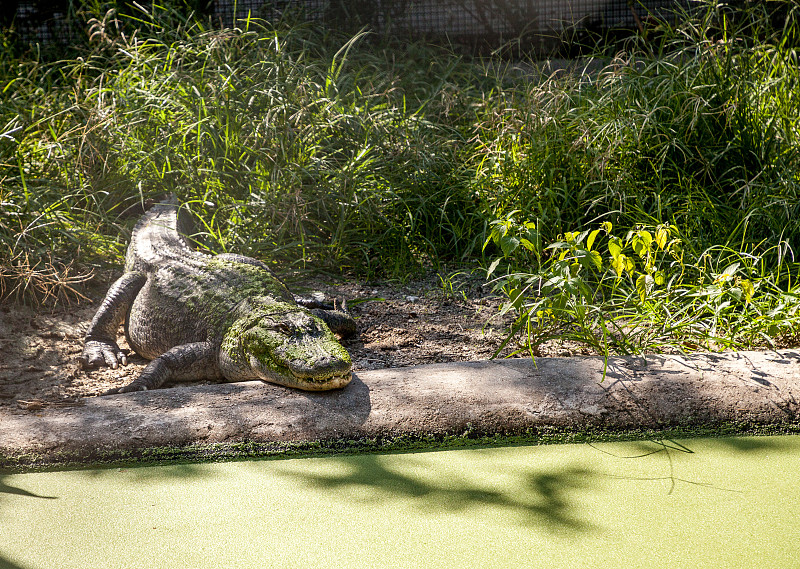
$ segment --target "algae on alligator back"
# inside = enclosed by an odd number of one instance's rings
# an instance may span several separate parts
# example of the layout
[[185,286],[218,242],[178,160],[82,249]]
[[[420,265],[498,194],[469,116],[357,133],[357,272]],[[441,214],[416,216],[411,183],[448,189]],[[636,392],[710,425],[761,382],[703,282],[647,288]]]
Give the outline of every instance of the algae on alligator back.
[[106,365],[114,368],[127,362],[126,354],[115,342],[118,327],[124,322],[126,339],[135,352],[152,361],[131,384],[108,391],[114,393],[153,389],[173,380],[220,380],[235,381],[257,379],[306,390],[324,390],[344,387],[351,380],[351,358],[333,333],[344,337],[355,332],[355,323],[343,308],[294,297],[263,262],[237,254],[208,255],[192,249],[181,231],[183,221],[176,199],[172,197],[148,210],[134,228],[126,258],[125,273],[110,288],[88,330],[81,363],[85,369]]

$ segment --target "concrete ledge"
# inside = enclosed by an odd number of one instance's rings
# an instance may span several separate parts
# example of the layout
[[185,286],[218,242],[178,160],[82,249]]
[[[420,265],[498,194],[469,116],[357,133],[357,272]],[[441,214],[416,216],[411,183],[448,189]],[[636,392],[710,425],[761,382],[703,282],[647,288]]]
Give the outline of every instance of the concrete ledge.
[[258,382],[186,387],[87,399],[83,406],[46,409],[34,413],[0,412],[0,466],[9,467],[39,463],[111,460],[127,456],[138,456],[146,449],[222,443],[299,443],[380,438],[384,440],[465,433],[524,435],[554,428],[566,432],[646,430],[662,430],[678,426],[730,424],[796,426],[800,409],[800,350],[785,350],[774,352],[742,352],[684,357],[610,358],[605,379],[601,357],[520,359],[441,364],[359,372],[347,388],[335,392],[305,393]]

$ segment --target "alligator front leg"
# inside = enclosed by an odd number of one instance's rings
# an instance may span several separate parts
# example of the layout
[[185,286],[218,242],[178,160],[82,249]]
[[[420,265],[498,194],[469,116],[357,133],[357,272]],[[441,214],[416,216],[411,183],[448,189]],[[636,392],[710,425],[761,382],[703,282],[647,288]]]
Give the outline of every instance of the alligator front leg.
[[209,342],[195,342],[181,345],[174,347],[149,363],[138,378],[126,386],[109,390],[104,395],[155,389],[170,381],[179,380],[217,380],[222,378],[217,359],[218,349]]
[[127,356],[118,346],[116,342],[117,332],[125,317],[130,307],[146,280],[145,275],[137,272],[130,272],[125,274],[112,285],[93,319],[87,332],[83,354],[78,358],[82,369],[88,369],[106,365],[114,369],[120,364],[127,365]]

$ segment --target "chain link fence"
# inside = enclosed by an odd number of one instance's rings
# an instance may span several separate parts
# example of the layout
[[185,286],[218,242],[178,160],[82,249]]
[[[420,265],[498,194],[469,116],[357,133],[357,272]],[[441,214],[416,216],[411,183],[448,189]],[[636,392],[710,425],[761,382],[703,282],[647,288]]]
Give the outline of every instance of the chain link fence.
[[[211,17],[222,26],[233,26],[236,21],[249,17],[272,19],[291,14],[329,27],[351,32],[367,28],[379,34],[387,34],[412,39],[432,39],[475,48],[494,48],[509,42],[516,42],[536,51],[548,52],[583,38],[602,38],[610,31],[642,31],[651,22],[675,17],[676,9],[687,9],[693,0],[167,0],[187,12],[195,11]],[[84,32],[86,19],[85,0],[0,0],[0,26],[14,31],[23,41],[68,43]],[[132,0],[117,2],[121,11],[137,9]],[[153,0],[141,0],[138,4],[146,8]]]

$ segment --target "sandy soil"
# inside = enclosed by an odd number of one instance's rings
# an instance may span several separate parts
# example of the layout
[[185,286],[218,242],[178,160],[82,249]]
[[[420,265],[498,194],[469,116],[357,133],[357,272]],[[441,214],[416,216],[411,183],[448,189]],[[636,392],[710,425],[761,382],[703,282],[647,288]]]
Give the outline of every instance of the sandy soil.
[[[343,343],[351,354],[356,371],[430,363],[491,359],[503,339],[509,318],[497,318],[501,298],[484,287],[480,278],[460,275],[443,287],[441,279],[434,273],[424,278],[404,284],[347,282],[335,285],[319,282],[290,288],[303,296],[319,291],[327,297],[342,296],[348,299],[350,310],[358,322],[358,334]],[[148,362],[133,353],[127,365],[117,369],[81,370],[77,363],[86,330],[106,289],[101,284],[89,295],[93,302],[45,309],[13,305],[0,305],[0,408],[34,411],[47,406],[80,405],[83,398],[99,395],[108,389],[131,382]],[[119,345],[127,347],[120,329]]]

